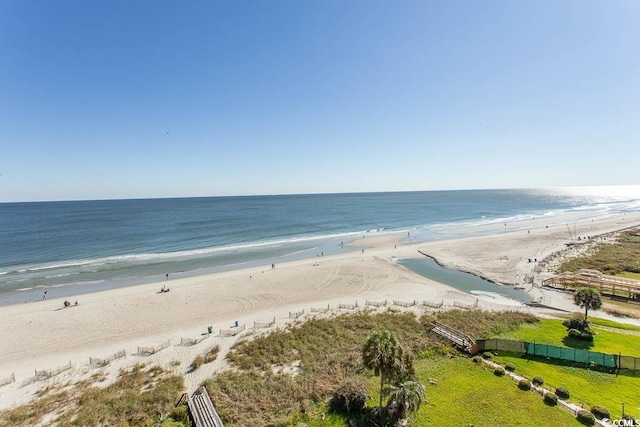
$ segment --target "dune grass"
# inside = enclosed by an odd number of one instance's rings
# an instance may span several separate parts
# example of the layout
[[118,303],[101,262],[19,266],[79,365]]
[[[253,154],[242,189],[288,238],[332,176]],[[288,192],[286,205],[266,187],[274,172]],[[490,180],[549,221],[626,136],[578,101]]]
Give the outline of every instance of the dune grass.
[[42,423],[48,416],[51,420],[44,425],[63,426],[94,426],[99,424],[123,426],[143,426],[161,414],[170,414],[174,409],[174,404],[183,389],[183,377],[170,375],[158,367],[147,367],[143,365],[137,365],[126,371],[123,371],[114,383],[104,388],[93,387],[94,380],[87,380],[71,385],[47,387],[38,393],[38,397],[28,404],[0,413],[0,427],[34,426]]
[[560,268],[560,272],[569,271],[576,271],[583,268],[598,270],[606,274],[614,275],[618,275],[622,273],[640,273],[640,228],[633,229],[624,231],[619,234],[615,243],[597,243],[591,254],[574,259],[569,260],[563,263]]
[[[330,319],[312,319],[285,331],[280,331],[237,344],[228,357],[235,370],[218,375],[206,381],[206,386],[226,426],[302,425],[345,426],[350,417],[328,412],[327,402],[334,391],[348,378],[358,378],[369,383],[370,407],[378,400],[378,380],[362,367],[361,348],[373,331],[390,330],[401,344],[417,356],[416,366],[424,383],[428,384],[429,369],[419,367],[431,360],[442,360],[449,363],[442,355],[454,354],[449,346],[427,331],[427,325],[435,316],[424,316],[418,319],[414,314],[387,312],[378,314],[355,313]],[[537,322],[533,316],[514,312],[499,313],[456,310],[437,314],[439,320],[457,327],[474,336],[507,331],[523,323]],[[487,412],[488,401],[479,401],[476,414]],[[457,411],[455,405],[450,407],[440,405],[437,410],[446,413]],[[502,382],[503,387],[513,394],[514,384]],[[471,364],[467,358],[455,357],[456,363]],[[466,371],[460,370],[459,381],[465,382]],[[282,374],[284,368],[293,368],[286,371],[294,374]],[[447,401],[443,405],[456,401],[457,397]],[[503,417],[508,426],[510,417]],[[457,368],[451,366],[451,373],[455,373]],[[430,425],[447,425],[434,422]],[[544,409],[542,402],[538,401],[539,406]]]

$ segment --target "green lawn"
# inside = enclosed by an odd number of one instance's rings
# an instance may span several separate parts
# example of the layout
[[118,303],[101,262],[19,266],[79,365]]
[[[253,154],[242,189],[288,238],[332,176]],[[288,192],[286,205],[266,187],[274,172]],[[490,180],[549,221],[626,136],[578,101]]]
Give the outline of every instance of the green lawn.
[[[561,386],[568,388],[572,396],[570,400],[577,403],[583,402],[586,408],[596,405],[605,407],[610,410],[615,417],[621,417],[622,402],[626,404],[624,412],[636,415],[640,412],[640,373],[623,372],[619,375],[585,369],[581,366],[575,367],[550,360],[538,359],[530,360],[519,355],[498,354],[495,360],[502,364],[510,363],[516,366],[517,372],[529,378],[536,376],[542,377],[552,390],[556,387]],[[620,354],[640,357],[640,328],[603,319],[591,318],[592,326],[597,334],[589,350],[612,354]],[[560,320],[545,319],[536,324],[523,324],[517,330],[501,334],[497,337],[502,338],[564,346],[573,343],[566,340],[566,329]]]
[[636,273],[624,271],[625,272],[618,273],[617,276],[631,279],[640,280],[640,273]]
[[556,365],[543,360],[529,360],[520,356],[505,353],[494,357],[495,361],[503,365],[509,363],[515,365],[517,373],[530,379],[537,375],[544,379],[546,387],[553,391],[558,386],[566,387],[571,393],[570,401],[577,403],[583,402],[586,409],[590,409],[594,405],[605,407],[611,411],[613,419],[621,417],[621,411],[622,403],[625,403],[625,413],[632,414],[636,417],[639,413],[640,399],[640,373],[632,374],[628,372],[618,375],[590,370],[580,367]]
[[[541,397],[533,392],[520,390],[515,382],[505,377],[496,377],[492,370],[473,363],[470,359],[460,358],[439,358],[421,361],[417,366],[420,378],[427,387],[427,403],[421,408],[415,421],[416,426],[467,426],[472,424],[476,427],[512,426],[529,427],[537,427],[543,425],[547,427],[580,425],[571,415],[556,407],[551,407],[544,404]],[[428,378],[437,379],[438,385],[429,385]]]
[[[544,319],[537,323],[521,325],[517,330],[500,334],[496,338],[508,339],[570,347],[574,346],[594,351],[611,354],[616,354],[620,353],[624,355],[640,357],[640,336],[634,333],[640,331],[640,329],[632,326],[619,324],[615,322],[592,318],[593,329],[596,333],[593,344],[585,348],[584,343],[566,339],[567,331],[561,320],[549,319]],[[618,328],[620,331],[614,331],[602,329],[597,326],[604,326],[608,328]]]
[[[426,400],[414,420],[414,426],[467,426],[472,424],[476,427],[512,426],[527,427],[552,427],[581,426],[572,416],[559,408],[545,405],[540,396],[531,391],[520,391],[516,383],[508,378],[495,376],[492,370],[476,364],[466,357],[438,357],[416,361],[417,372],[426,389]],[[288,426],[329,427],[344,427],[348,424],[345,419],[334,414],[327,413],[324,422],[317,414],[326,411],[326,407],[318,407],[305,417],[295,416],[284,425]],[[368,402],[368,406],[376,406],[378,399],[378,378],[372,378],[369,387],[371,398]],[[438,385],[429,384],[429,378],[437,379]]]

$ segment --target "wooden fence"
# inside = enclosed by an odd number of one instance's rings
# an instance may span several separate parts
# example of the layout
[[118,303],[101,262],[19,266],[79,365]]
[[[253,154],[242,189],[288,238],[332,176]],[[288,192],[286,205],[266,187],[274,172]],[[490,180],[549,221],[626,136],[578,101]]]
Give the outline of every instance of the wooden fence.
[[164,342],[158,346],[152,347],[144,347],[138,346],[137,349],[137,353],[143,355],[151,355],[169,347],[170,345],[170,340],[166,340],[168,341]]
[[10,384],[14,382],[15,382],[15,373],[12,373],[11,375],[1,380],[0,381],[0,387]]
[[209,338],[210,337],[210,333],[204,333],[206,334],[202,334],[199,338],[185,338],[181,337],[181,341],[180,344],[184,346],[192,346],[198,344],[204,340]]
[[125,357],[126,353],[125,349],[115,353],[109,357],[107,358],[98,358],[90,357],[89,360],[89,364],[93,366],[105,366],[109,364],[114,360]]
[[70,361],[69,363],[56,369],[52,370],[35,370],[35,376],[34,376],[36,380],[41,380],[45,379],[50,378],[59,374],[72,368],[72,365]]

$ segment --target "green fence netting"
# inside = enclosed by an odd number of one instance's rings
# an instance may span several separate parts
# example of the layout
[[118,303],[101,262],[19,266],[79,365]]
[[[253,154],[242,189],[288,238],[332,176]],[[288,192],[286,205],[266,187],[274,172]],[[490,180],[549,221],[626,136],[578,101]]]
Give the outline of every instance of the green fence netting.
[[592,364],[609,368],[617,368],[635,370],[640,370],[640,359],[633,357],[608,354],[581,349],[577,349],[566,347],[555,346],[546,344],[499,339],[477,340],[478,351],[501,351],[538,356],[587,364]]

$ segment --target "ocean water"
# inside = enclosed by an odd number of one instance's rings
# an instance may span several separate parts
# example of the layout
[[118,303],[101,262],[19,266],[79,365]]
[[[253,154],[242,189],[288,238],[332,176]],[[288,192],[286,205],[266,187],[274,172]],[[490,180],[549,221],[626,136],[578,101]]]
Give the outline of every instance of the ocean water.
[[163,279],[166,274],[177,277],[261,264],[268,266],[273,263],[358,249],[340,243],[379,233],[410,233],[411,243],[455,237],[452,230],[460,231],[477,225],[508,223],[516,228],[518,222],[542,216],[550,219],[576,213],[584,220],[640,210],[640,186],[547,189],[520,189],[300,195],[88,201],[12,203],[0,203],[0,304],[16,303],[41,298],[45,289],[52,296],[66,296],[112,287],[133,285]]

